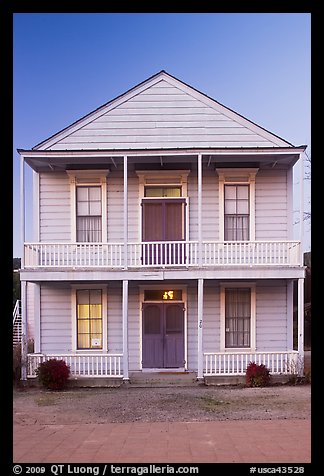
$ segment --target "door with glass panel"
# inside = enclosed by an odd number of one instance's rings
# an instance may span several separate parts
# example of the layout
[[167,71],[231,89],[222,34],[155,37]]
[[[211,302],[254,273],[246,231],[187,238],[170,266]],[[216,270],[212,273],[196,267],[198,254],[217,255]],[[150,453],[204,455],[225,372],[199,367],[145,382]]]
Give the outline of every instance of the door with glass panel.
[[184,366],[184,307],[183,303],[143,303],[142,336],[142,364],[143,368],[178,368]]
[[[142,240],[144,243],[142,247],[142,261],[144,265],[171,265],[184,264],[185,260],[185,247],[183,242],[185,241],[185,212],[186,200],[180,196],[181,191],[179,187],[170,188],[162,187],[157,188],[152,187],[148,187],[145,191],[146,198],[142,200]],[[158,197],[163,194],[163,198]]]

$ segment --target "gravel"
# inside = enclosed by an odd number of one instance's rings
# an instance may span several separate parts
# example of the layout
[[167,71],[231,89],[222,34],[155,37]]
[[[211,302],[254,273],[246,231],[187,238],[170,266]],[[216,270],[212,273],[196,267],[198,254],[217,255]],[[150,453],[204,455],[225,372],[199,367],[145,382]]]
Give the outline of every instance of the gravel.
[[58,392],[32,388],[20,390],[15,389],[13,395],[13,402],[14,422],[21,424],[29,424],[33,423],[46,424],[101,423],[156,422],[184,422],[225,420],[300,419],[310,419],[311,403],[311,385],[280,385],[265,388],[226,387],[208,387],[204,386],[155,388],[156,387],[142,388],[123,387],[119,388],[77,388]]

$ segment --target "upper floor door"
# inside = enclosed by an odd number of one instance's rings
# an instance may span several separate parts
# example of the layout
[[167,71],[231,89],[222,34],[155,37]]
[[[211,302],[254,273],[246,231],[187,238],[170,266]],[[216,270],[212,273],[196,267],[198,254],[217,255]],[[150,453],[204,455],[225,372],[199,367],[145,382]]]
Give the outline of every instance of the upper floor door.
[[160,199],[147,199],[142,201],[142,241],[149,243],[143,244],[142,257],[143,264],[149,265],[172,264],[181,264],[185,257],[185,249],[179,242],[185,241],[186,233],[185,210],[186,202],[185,198],[162,198]]

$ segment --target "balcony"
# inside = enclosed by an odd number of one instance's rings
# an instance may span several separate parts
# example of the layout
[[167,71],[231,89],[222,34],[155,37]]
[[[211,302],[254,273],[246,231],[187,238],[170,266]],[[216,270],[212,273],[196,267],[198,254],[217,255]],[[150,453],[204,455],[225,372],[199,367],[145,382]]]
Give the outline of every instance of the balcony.
[[300,255],[300,241],[204,241],[200,243],[196,241],[164,241],[162,242],[115,243],[66,243],[52,242],[24,243],[24,269],[31,269],[82,269],[88,268],[105,269],[183,268],[222,267],[238,266],[243,267],[266,266],[273,267],[288,266],[302,266]]

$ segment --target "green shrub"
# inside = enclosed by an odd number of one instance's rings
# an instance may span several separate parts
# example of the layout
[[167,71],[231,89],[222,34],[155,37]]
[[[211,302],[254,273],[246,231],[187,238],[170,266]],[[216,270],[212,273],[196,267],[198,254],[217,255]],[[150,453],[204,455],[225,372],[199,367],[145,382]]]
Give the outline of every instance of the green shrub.
[[270,379],[270,371],[265,365],[261,364],[257,364],[254,362],[250,362],[246,370],[246,385],[249,387],[263,387],[269,385]]
[[45,388],[52,390],[60,390],[64,388],[67,384],[68,379],[70,374],[70,368],[64,361],[53,358],[41,363],[36,371],[39,381]]

